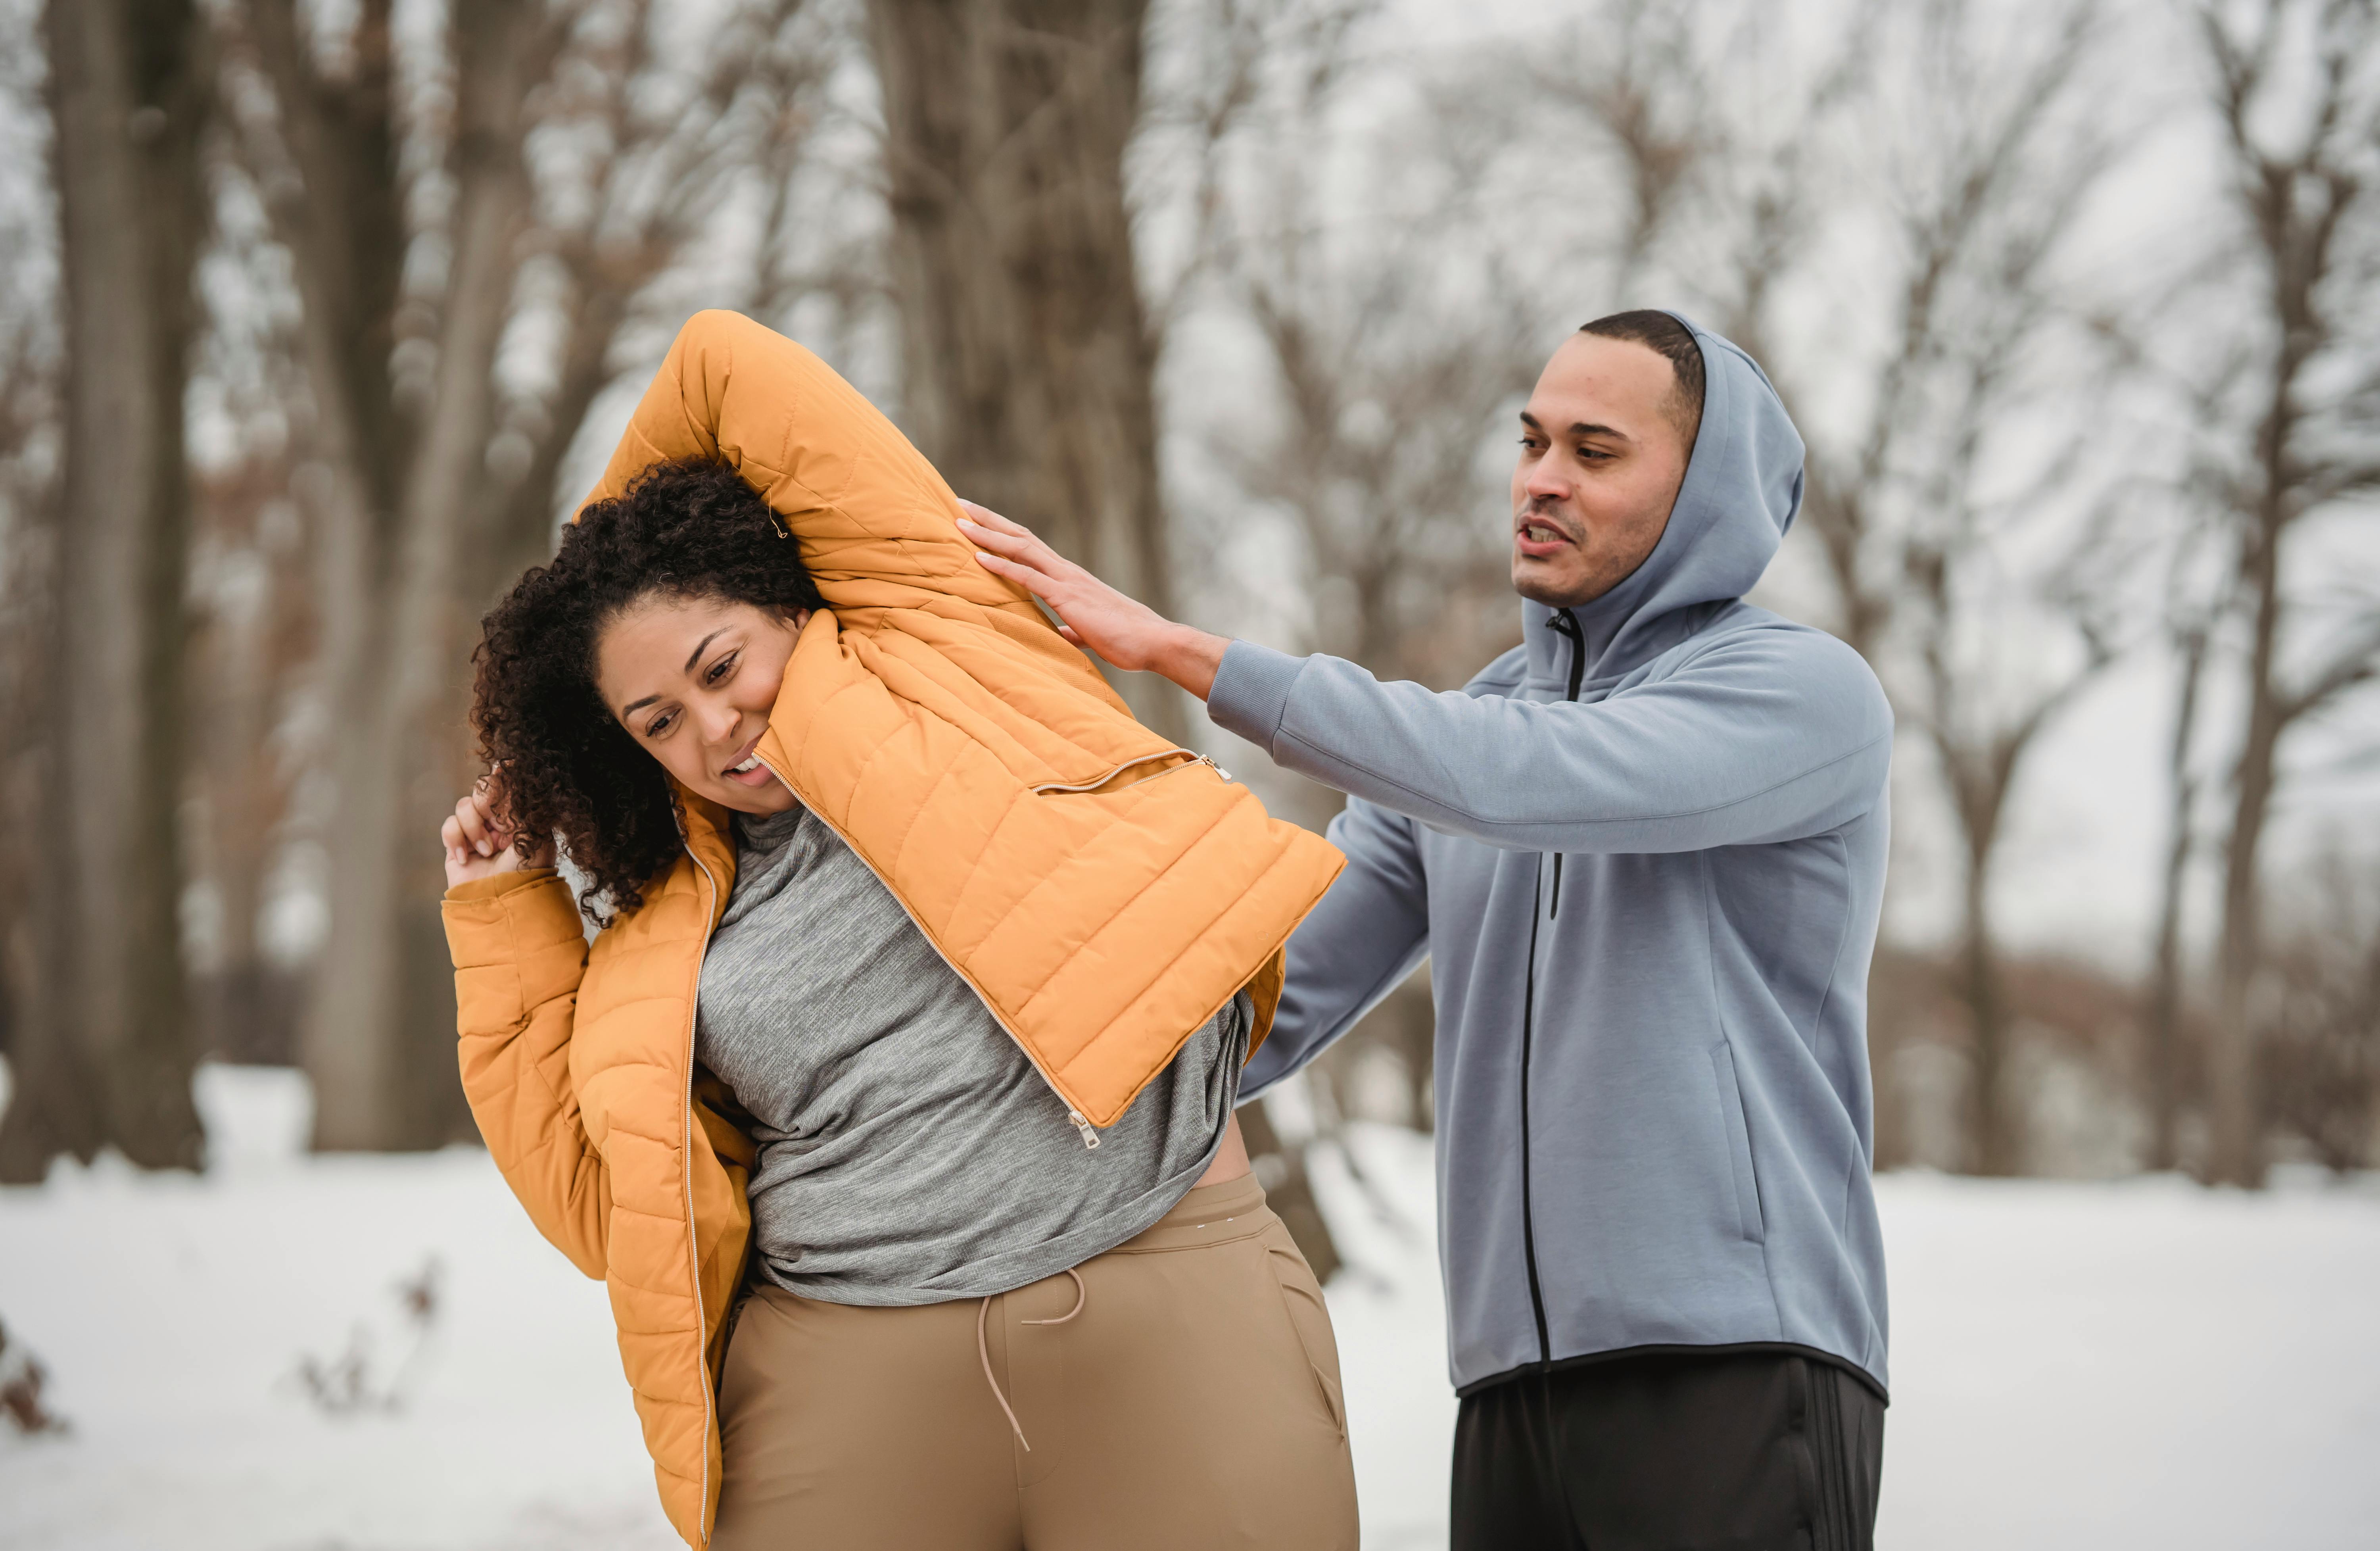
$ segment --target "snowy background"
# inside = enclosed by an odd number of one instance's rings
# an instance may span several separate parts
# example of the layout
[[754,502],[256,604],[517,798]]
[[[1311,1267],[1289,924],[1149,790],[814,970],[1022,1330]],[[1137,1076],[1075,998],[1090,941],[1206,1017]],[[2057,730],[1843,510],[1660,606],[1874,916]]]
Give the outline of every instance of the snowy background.
[[[1159,0],[1139,40],[1145,73],[1073,71],[1107,101],[1108,163],[1062,134],[1049,165],[1113,215],[1108,283],[1137,297],[1101,325],[1155,348],[1128,392],[1060,365],[1102,356],[1020,323],[1002,372],[1092,424],[1148,389],[1157,424],[1101,434],[1164,490],[1160,547],[1184,617],[1288,650],[1351,655],[1386,676],[1459,684],[1517,629],[1505,578],[1511,419],[1552,340],[1621,305],[1675,304],[1756,346],[1811,444],[1812,498],[1757,601],[1861,641],[1896,700],[1895,861],[1871,1007],[1879,1160],[2035,1175],[1983,1181],[1901,1167],[1879,1180],[1892,1282],[1894,1374],[1880,1541],[1902,1548],[2380,1548],[2380,8],[2320,0]],[[452,713],[388,757],[462,780],[467,629],[594,477],[669,337],[695,307],[737,306],[808,342],[895,415],[962,488],[988,498],[1045,450],[1021,436],[929,434],[968,384],[929,320],[1063,311],[986,275],[1070,273],[1051,226],[911,275],[886,167],[937,152],[879,101],[878,51],[915,71],[934,31],[868,28],[857,0],[551,0],[572,29],[501,134],[521,175],[487,198],[522,240],[466,252],[459,104],[539,54],[462,46],[458,0],[291,0],[315,46],[272,64],[255,31],[265,0],[209,0],[178,102],[216,104],[189,172],[212,225],[194,255],[195,335],[166,351],[80,350],[69,302],[181,204],[114,212],[100,178],[56,181],[63,122],[97,148],[163,109],[66,114],[46,66],[53,24],[133,13],[130,0],[0,0],[0,1408],[18,1352],[38,1354],[65,1434],[0,1433],[0,1548],[669,1551],[603,1297],[538,1238],[487,1160],[452,1085],[451,1021],[356,989],[384,956],[334,945],[330,900],[380,898],[428,922],[436,878],[334,887],[370,825],[431,826],[340,776],[339,752],[407,725],[392,696],[434,659]],[[1370,1545],[1440,1546],[1451,1423],[1428,1172],[1427,1107],[1428,993],[1415,983],[1314,1068],[1287,1152],[1310,1167],[1346,1266],[1331,1282]],[[188,526],[67,566],[133,434],[67,435],[66,393],[188,347],[185,368],[138,388],[185,409]],[[181,786],[112,787],[137,761],[54,759],[99,708],[156,700],[187,734]],[[302,299],[340,269],[322,211],[403,243],[401,272],[361,329]],[[390,142],[355,189],[317,187],[286,129],[318,98]],[[69,617],[180,643],[187,694],[127,696],[108,653],[63,651]],[[136,910],[64,881],[122,876],[109,837],[166,830],[60,822],[115,800],[180,830]],[[1298,822],[1323,823],[1337,800],[1193,719],[1190,736]],[[2257,705],[2319,705],[2277,750],[2273,787],[2236,804]],[[458,621],[456,637],[332,631],[386,594]],[[399,445],[343,444],[326,409],[364,383]],[[2279,554],[2276,664],[2255,668],[2255,553]],[[114,619],[124,574],[182,574],[179,608]],[[478,567],[332,565],[399,530],[407,557],[464,544]],[[2303,416],[2266,492],[2261,407],[2277,392]],[[394,16],[385,101],[351,31]],[[2298,160],[2289,221],[2259,216],[2252,191]],[[148,1117],[195,1069],[206,1139],[188,1117]],[[982,46],[974,67],[1026,79],[1035,53]],[[2269,1191],[2205,1191],[2160,1167],[2252,1181],[2273,1159]],[[2235,920],[2267,940],[2228,969],[2212,949]],[[127,927],[179,913],[181,961]],[[412,498],[484,470],[483,504]],[[500,564],[477,546],[491,524],[535,542]],[[966,184],[978,211],[1023,208],[990,180]],[[2258,58],[2235,123],[2218,86]],[[338,1122],[312,1133],[307,1062]],[[442,351],[470,394],[428,395]],[[2307,514],[2265,551],[2262,512]]]
[[[8,1551],[609,1551],[676,1546],[655,1501],[602,1294],[539,1239],[480,1151],[388,1158],[306,1156],[304,1081],[290,1071],[211,1067],[200,1080],[214,1154],[201,1178],[61,1166],[43,1187],[0,1190],[0,1309],[45,1363],[69,1435],[24,1440],[0,1429],[0,1546]],[[2232,1550],[2359,1551],[2374,1545],[2380,1498],[2380,1179],[2339,1184],[2285,1177],[2254,1197],[2154,1178],[2112,1184],[1973,1180],[1900,1173],[1879,1181],[1892,1283],[1895,1398],[1888,1418],[1879,1545],[1940,1551]],[[1444,1545],[1444,1472],[1455,1406],[1446,1385],[1427,1139],[1393,1128],[1354,1127],[1349,1146],[1375,1190],[1360,1191],[1330,1153],[1314,1162],[1348,1265],[1330,1289],[1345,1373],[1367,1547],[1410,1551]],[[343,1356],[362,1330],[372,1384],[398,1382],[395,1411],[326,1416],[295,1377],[301,1359]],[[398,1379],[414,1339],[396,1290],[435,1260],[436,1309],[428,1341]]]

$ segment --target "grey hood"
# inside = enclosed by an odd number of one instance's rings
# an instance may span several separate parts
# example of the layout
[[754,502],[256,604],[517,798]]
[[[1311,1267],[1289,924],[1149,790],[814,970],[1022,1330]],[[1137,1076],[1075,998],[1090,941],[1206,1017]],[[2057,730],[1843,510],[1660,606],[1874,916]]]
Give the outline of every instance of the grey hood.
[[[1722,606],[1750,592],[1772,560],[1800,509],[1804,482],[1804,444],[1768,378],[1755,361],[1724,337],[1703,331],[1682,313],[1670,313],[1694,333],[1704,358],[1706,381],[1700,432],[1666,531],[1644,564],[1610,593],[1571,611],[1585,641],[1588,685],[1616,680],[1694,634]],[[1555,611],[1544,605],[1523,602],[1530,677],[1554,678],[1567,673],[1567,645],[1547,628]]]

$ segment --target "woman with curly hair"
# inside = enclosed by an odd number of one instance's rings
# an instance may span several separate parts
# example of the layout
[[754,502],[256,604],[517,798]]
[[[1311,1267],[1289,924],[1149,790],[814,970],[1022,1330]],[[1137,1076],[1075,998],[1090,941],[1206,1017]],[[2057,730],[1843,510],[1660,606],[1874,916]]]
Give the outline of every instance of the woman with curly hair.
[[1206,760],[1143,729],[1021,592],[976,565],[947,486],[887,422],[808,352],[739,317],[709,312],[689,323],[554,560],[528,573],[485,621],[472,714],[492,774],[443,824],[465,1086],[493,1155],[541,1231],[610,1292],[665,1508],[695,1547],[1354,1547],[1355,1511],[1335,1352],[1318,1289],[1252,1174],[1232,1112],[1240,1068],[1270,1025],[1284,939],[1338,871],[1335,851],[1281,823]]

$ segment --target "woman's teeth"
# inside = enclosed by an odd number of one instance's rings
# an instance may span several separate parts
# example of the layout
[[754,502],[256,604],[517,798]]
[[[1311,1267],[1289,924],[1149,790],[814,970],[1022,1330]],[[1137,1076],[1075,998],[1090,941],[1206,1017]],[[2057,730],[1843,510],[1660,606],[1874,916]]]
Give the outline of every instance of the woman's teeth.
[[730,768],[727,773],[735,775],[748,774],[757,768],[759,763],[757,753],[746,758],[742,763]]

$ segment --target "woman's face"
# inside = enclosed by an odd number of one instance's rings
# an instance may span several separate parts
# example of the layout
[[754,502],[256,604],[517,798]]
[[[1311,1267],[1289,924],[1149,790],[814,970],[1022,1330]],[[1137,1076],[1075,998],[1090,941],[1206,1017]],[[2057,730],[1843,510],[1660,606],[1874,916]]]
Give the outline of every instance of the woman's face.
[[686,788],[734,810],[758,814],[785,812],[797,805],[793,793],[759,762],[755,751],[777,698],[785,666],[808,610],[787,619],[748,604],[653,594],[632,605],[605,625],[595,645],[598,692],[623,727]]

